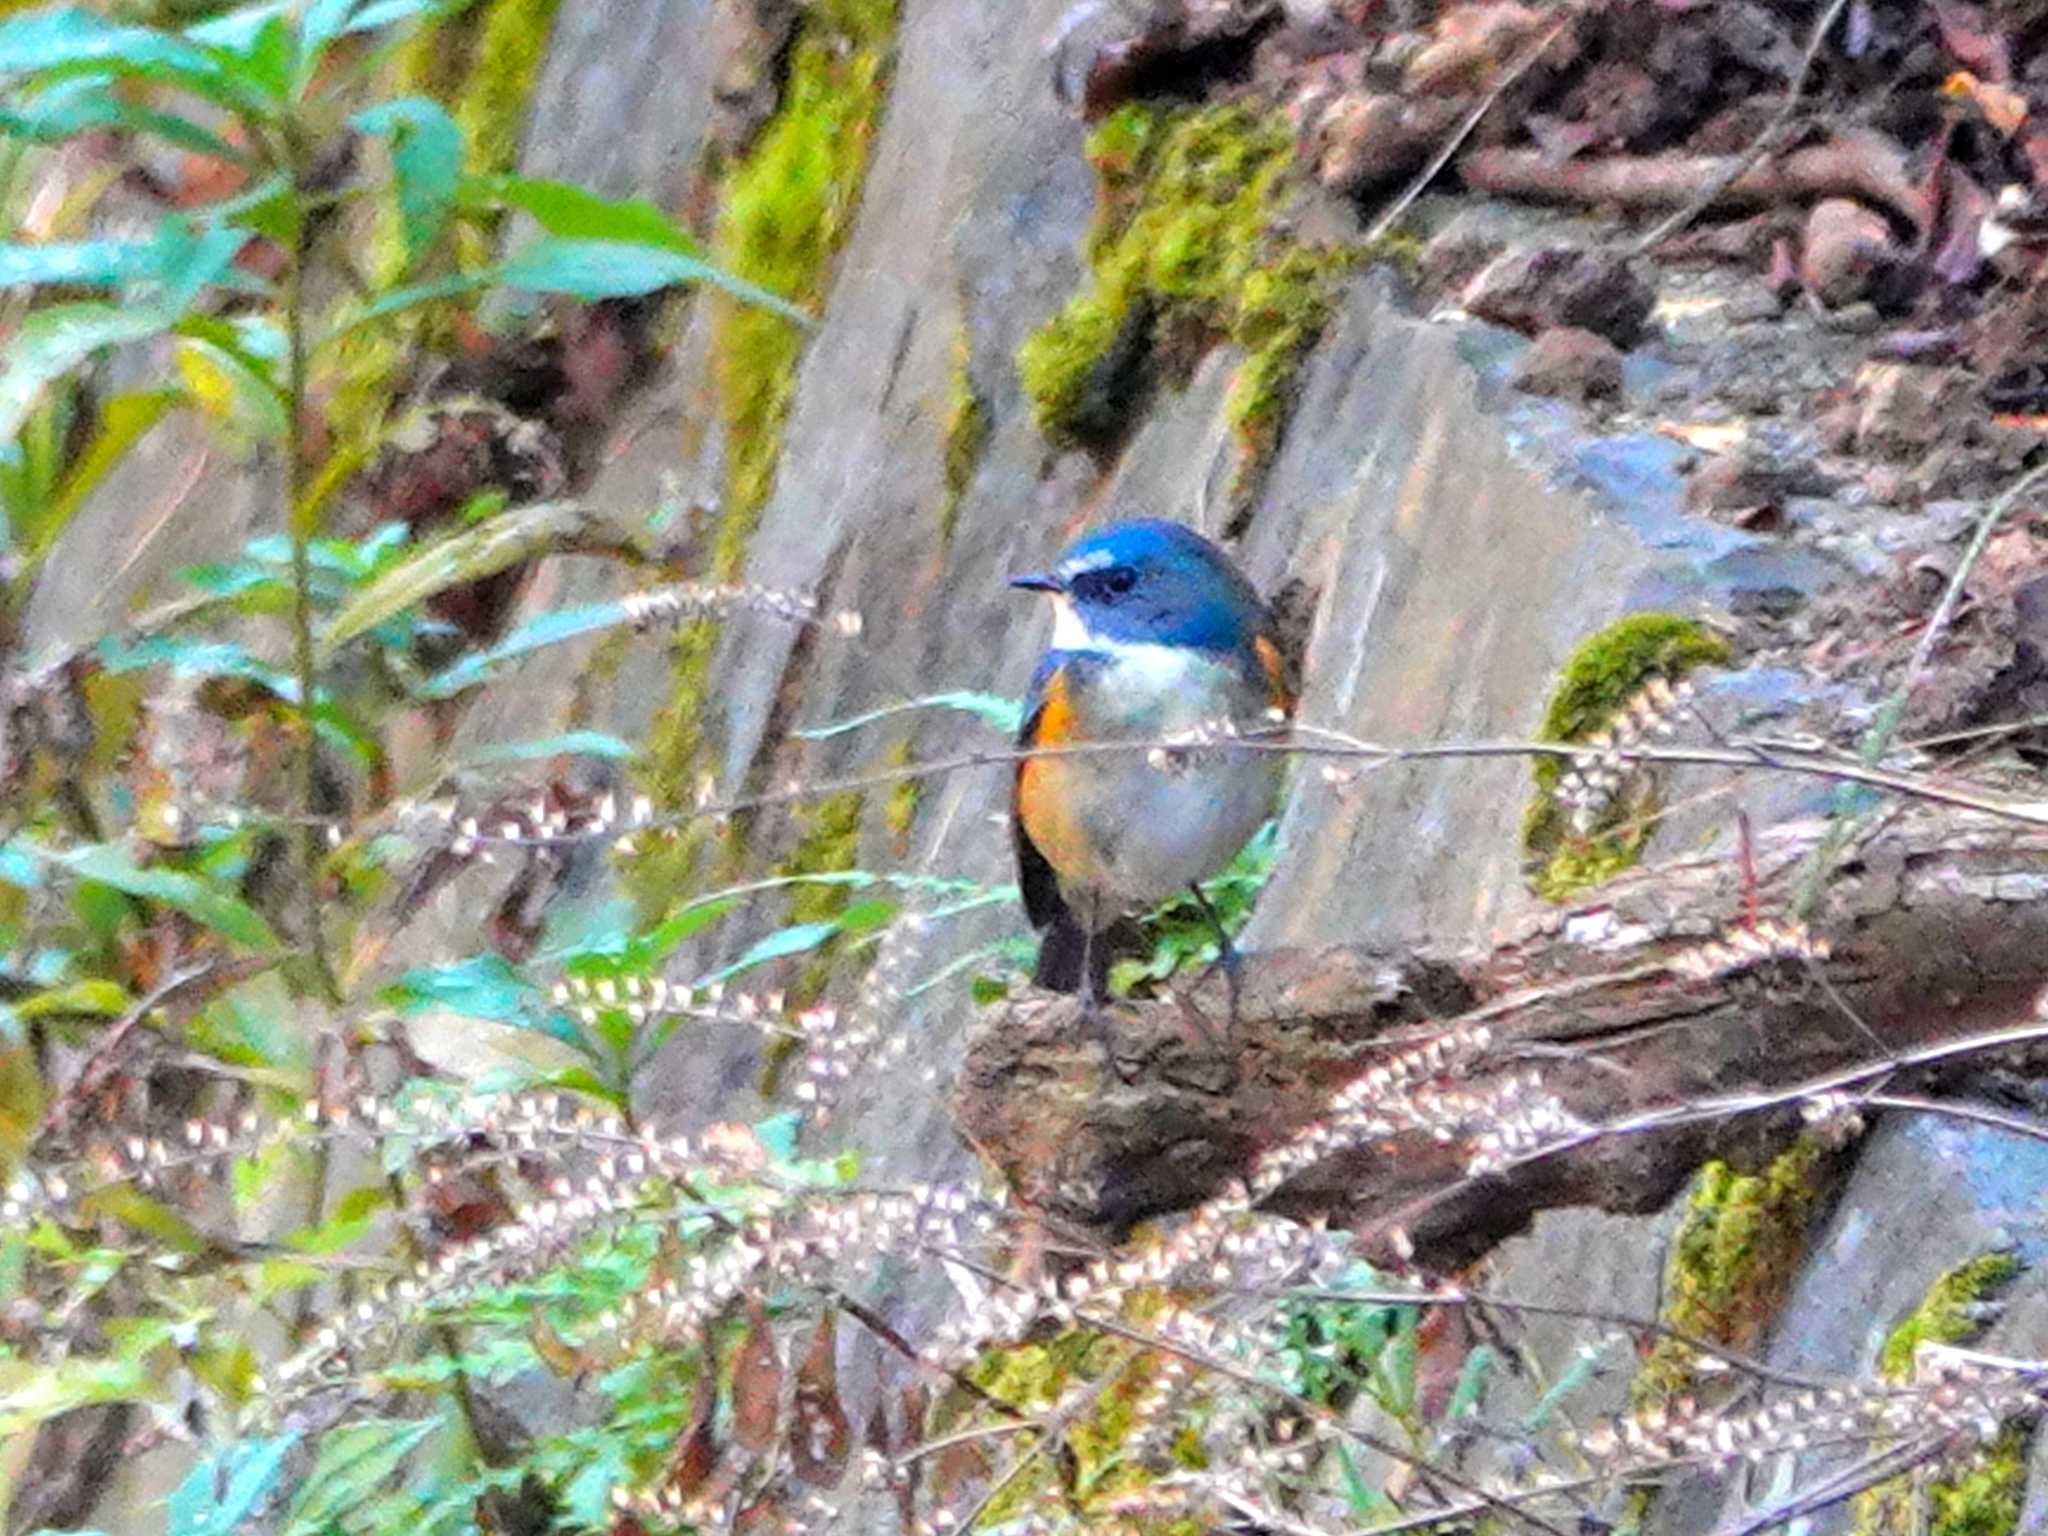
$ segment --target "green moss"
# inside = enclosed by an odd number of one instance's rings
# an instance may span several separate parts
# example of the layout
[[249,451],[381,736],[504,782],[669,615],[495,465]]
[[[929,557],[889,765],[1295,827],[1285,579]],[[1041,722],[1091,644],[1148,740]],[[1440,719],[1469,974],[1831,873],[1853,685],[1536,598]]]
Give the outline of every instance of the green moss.
[[1974,1306],[2015,1278],[2022,1267],[2017,1257],[2008,1251],[1985,1253],[1949,1270],[1932,1285],[1919,1306],[1888,1335],[1879,1357],[1879,1368],[1890,1379],[1903,1381],[1911,1377],[1917,1352],[1922,1341],[1954,1345],[1970,1343],[1983,1332],[1984,1322],[1972,1313]]
[[944,488],[939,520],[942,546],[949,543],[955,530],[960,505],[987,444],[992,425],[986,404],[974,387],[970,374],[971,342],[964,324],[955,334],[947,400],[942,461]]
[[[918,778],[903,778],[891,788],[884,810],[884,822],[896,843],[895,853],[900,857],[908,854],[908,842],[922,798],[923,784]],[[895,743],[886,754],[885,761],[890,768],[906,767],[911,761],[912,743],[906,738]]]
[[[1815,1143],[1802,1137],[1757,1175],[1742,1175],[1718,1159],[1701,1168],[1666,1264],[1664,1322],[1674,1329],[1743,1350],[1755,1345],[1787,1293],[1806,1249],[1808,1226],[1820,1200],[1825,1155]],[[1690,1387],[1694,1352],[1683,1343],[1661,1338],[1640,1369],[1633,1388],[1638,1402],[1654,1402]]]
[[[1672,682],[1699,666],[1725,662],[1730,654],[1724,640],[1695,621],[1664,612],[1631,615],[1581,642],[1564,664],[1540,729],[1540,740],[1565,743],[1583,741],[1611,725],[1624,708],[1656,677]],[[1566,768],[1561,758],[1539,757],[1531,764],[1535,790],[1523,820],[1523,845],[1538,893],[1554,902],[1621,872],[1636,862],[1655,803],[1646,779],[1634,795],[1620,795],[1590,835],[1574,832],[1555,792]]]
[[1232,386],[1227,413],[1240,455],[1234,492],[1242,501],[1255,488],[1292,406],[1301,361],[1327,322],[1338,276],[1357,259],[1351,251],[1309,249],[1277,231],[1294,155],[1293,134],[1283,114],[1243,106],[1163,107],[1138,103],[1114,112],[1090,137],[1087,152],[1100,180],[1097,220],[1087,245],[1089,285],[1022,345],[1016,363],[1038,427],[1057,445],[1101,451],[1116,446],[1129,427],[1133,403],[1156,378],[1179,383],[1211,344],[1228,338],[1249,351]]
[[[2018,1426],[2008,1428],[1954,1476],[1926,1481],[1903,1475],[1859,1494],[1852,1509],[1855,1536],[2010,1536],[2018,1525],[2026,1484],[2026,1437]],[[1988,1325],[1973,1306],[1998,1292],[2021,1272],[2021,1262],[2010,1252],[1993,1251],[1959,1264],[1937,1279],[1913,1311],[1888,1334],[1877,1359],[1881,1374],[1896,1383],[1910,1380],[1921,1342],[1963,1345],[1974,1343]]]
[[[896,20],[896,0],[821,0],[807,9],[793,45],[782,102],[746,157],[729,172],[714,240],[716,259],[731,272],[805,307],[818,307],[826,295],[832,261],[853,219],[887,86]],[[804,333],[765,309],[721,298],[716,321],[715,366],[729,462],[725,504],[713,562],[715,579],[727,579],[737,571],[758,514],[772,488]]]
[[[715,258],[725,269],[810,309],[822,306],[835,256],[857,208],[871,143],[886,96],[897,14],[896,0],[821,0],[805,9],[793,42],[781,105],[744,157],[728,168],[713,242]],[[714,299],[714,372],[725,439],[726,479],[707,575],[718,582],[736,578],[773,485],[805,334],[786,320],[722,296]],[[685,625],[674,642],[671,693],[649,731],[646,790],[659,806],[682,805],[703,768],[703,711],[717,632],[713,623]],[[658,911],[688,886],[705,844],[702,832],[687,832],[637,861],[631,883],[644,909]]]
[[[1087,1411],[1066,1427],[1066,1445],[1073,1457],[1072,1497],[1083,1515],[1094,1509],[1106,1515],[1113,1502],[1155,1481],[1152,1469],[1124,1458],[1123,1449],[1137,1425],[1137,1409],[1157,1380],[1157,1364],[1124,1341],[1094,1330],[1076,1328],[1048,1339],[989,1351],[967,1371],[974,1383],[1023,1414],[1049,1410],[1080,1382],[1097,1382],[1114,1373]],[[1027,1514],[1035,1505],[1064,1491],[1054,1468],[1041,1462],[1031,1473],[1019,1478],[983,1513],[990,1529]],[[1178,1434],[1169,1452],[1182,1467],[1198,1469],[1205,1464],[1197,1434],[1190,1429]],[[1185,1521],[1156,1520],[1135,1528],[1162,1536],[1193,1536],[1202,1528]],[[1147,1299],[1140,1297],[1134,1305],[1142,1311]]]

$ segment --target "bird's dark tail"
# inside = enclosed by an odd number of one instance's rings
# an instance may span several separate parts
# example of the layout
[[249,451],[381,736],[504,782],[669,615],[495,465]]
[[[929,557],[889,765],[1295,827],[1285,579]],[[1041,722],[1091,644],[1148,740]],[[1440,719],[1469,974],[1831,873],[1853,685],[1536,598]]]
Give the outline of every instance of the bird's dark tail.
[[1108,999],[1108,974],[1113,960],[1143,948],[1143,934],[1136,924],[1126,919],[1091,935],[1072,910],[1062,907],[1041,931],[1041,942],[1032,982],[1040,988],[1067,993],[1083,993],[1098,1003]]

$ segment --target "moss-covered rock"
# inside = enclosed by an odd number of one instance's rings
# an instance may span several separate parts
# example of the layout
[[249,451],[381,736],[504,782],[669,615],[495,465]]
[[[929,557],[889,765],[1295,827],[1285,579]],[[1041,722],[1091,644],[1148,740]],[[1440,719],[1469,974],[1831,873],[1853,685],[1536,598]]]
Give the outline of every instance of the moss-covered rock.
[[[1666,1265],[1664,1322],[1686,1335],[1746,1350],[1757,1342],[1787,1295],[1807,1247],[1809,1228],[1825,1189],[1826,1155],[1816,1143],[1802,1137],[1759,1174],[1744,1176],[1720,1160],[1707,1163],[1698,1174]],[[1639,1370],[1634,1389],[1638,1402],[1655,1402],[1692,1386],[1695,1351],[1675,1339],[1661,1338]]]
[[1017,367],[1039,428],[1056,444],[1102,452],[1119,444],[1155,381],[1182,382],[1208,346],[1230,339],[1249,352],[1230,390],[1227,414],[1240,452],[1234,496],[1247,499],[1276,446],[1296,392],[1301,361],[1327,323],[1338,276],[1356,260],[1356,252],[1306,247],[1280,232],[1278,216],[1288,202],[1295,141],[1284,115],[1239,104],[1179,108],[1134,102],[1113,114],[1091,134],[1087,151],[1100,183],[1097,220],[1088,242],[1089,284],[1020,348]]
[[[1543,742],[1583,742],[1612,727],[1652,680],[1675,681],[1698,667],[1726,662],[1730,650],[1722,638],[1694,620],[1667,613],[1642,613],[1628,616],[1582,642],[1565,661],[1538,734]],[[1523,845],[1535,889],[1549,900],[1562,900],[1631,866],[1637,859],[1655,809],[1654,774],[1632,772],[1623,792],[1613,797],[1590,829],[1575,830],[1556,792],[1566,770],[1562,759],[1541,756],[1531,764],[1535,791],[1524,818]]]
[[[2026,1439],[2021,1429],[2008,1428],[1966,1465],[1930,1481],[1904,1475],[1859,1494],[1854,1507],[1853,1530],[1859,1536],[2008,1536],[2017,1528],[2024,1501],[2026,1478]],[[1981,1254],[1948,1270],[1933,1283],[1918,1305],[1887,1334],[1877,1362],[1882,1375],[1895,1382],[1910,1380],[1921,1343],[1966,1345],[1978,1340],[1988,1323],[1980,1306],[2013,1280],[2023,1267],[2015,1254],[2001,1250]]]
[[[745,156],[726,168],[713,243],[715,258],[724,269],[808,309],[822,308],[835,256],[852,225],[893,64],[898,0],[820,0],[806,8],[791,47],[782,101]],[[768,310],[716,296],[713,361],[725,440],[726,482],[706,574],[719,582],[736,578],[774,483],[806,333]],[[681,628],[673,649],[672,690],[649,732],[645,788],[659,806],[684,805],[705,768],[703,719],[717,627],[704,620]],[[702,833],[686,833],[640,859],[630,882],[644,910],[658,911],[687,891],[704,844]]]

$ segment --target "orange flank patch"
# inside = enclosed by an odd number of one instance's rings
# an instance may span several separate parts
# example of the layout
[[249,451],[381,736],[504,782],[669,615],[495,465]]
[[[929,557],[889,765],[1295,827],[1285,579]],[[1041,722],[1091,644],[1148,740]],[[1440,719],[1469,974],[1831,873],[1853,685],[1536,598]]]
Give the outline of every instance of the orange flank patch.
[[[1086,843],[1078,819],[1071,811],[1071,762],[1057,757],[1031,757],[1018,764],[1015,785],[1015,813],[1023,829],[1057,873],[1072,878],[1082,875],[1089,865]],[[1064,672],[1054,671],[1045,686],[1040,707],[1033,717],[1029,745],[1047,747],[1064,745],[1075,739],[1077,720]]]
[[1267,680],[1269,704],[1291,716],[1296,702],[1287,682],[1285,663],[1277,647],[1269,637],[1260,634],[1253,641],[1254,651]]

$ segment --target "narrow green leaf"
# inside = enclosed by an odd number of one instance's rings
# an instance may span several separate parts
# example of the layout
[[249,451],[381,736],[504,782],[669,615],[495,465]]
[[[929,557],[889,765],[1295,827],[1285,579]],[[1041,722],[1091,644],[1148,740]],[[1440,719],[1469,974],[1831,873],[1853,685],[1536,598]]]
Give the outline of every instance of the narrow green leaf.
[[232,1536],[277,1490],[290,1454],[300,1439],[299,1431],[291,1430],[274,1437],[232,1442],[199,1462],[169,1498],[166,1525],[167,1536]]
[[166,329],[176,317],[155,306],[118,307],[94,302],[50,306],[30,313],[9,340],[0,369],[0,441],[11,440],[20,431],[45,387],[103,349],[153,337]]
[[34,848],[45,861],[64,869],[76,877],[110,887],[129,896],[171,907],[237,943],[265,952],[280,949],[280,942],[263,918],[243,901],[202,876],[166,868],[138,866],[124,847],[108,842],[63,852]]
[[344,644],[450,588],[493,575],[547,552],[568,546],[599,528],[598,520],[584,509],[569,503],[543,503],[515,510],[432,543],[382,573],[341,607],[317,641],[317,657],[328,661]]
[[9,1438],[63,1413],[94,1404],[143,1400],[158,1395],[156,1386],[142,1361],[75,1358],[54,1363],[17,1359],[0,1362],[0,1438]]
[[160,267],[161,249],[154,241],[95,240],[38,244],[0,243],[0,286],[51,284],[99,287],[117,286],[153,277]]
[[1442,1416],[1444,1423],[1451,1424],[1476,1412],[1487,1375],[1500,1358],[1491,1345],[1483,1343],[1472,1349],[1465,1359]]
[[349,315],[319,339],[313,350],[323,350],[344,339],[356,331],[390,316],[418,306],[482,292],[495,285],[496,273],[487,270],[479,273],[458,273],[412,285],[386,290],[362,308]]
[[170,1251],[191,1255],[204,1252],[208,1246],[206,1239],[182,1216],[165,1203],[147,1196],[132,1184],[114,1184],[99,1189],[84,1198],[85,1207],[96,1216],[118,1221]]
[[198,337],[181,337],[177,347],[177,366],[187,392],[202,410],[225,428],[231,442],[251,447],[284,442],[287,430],[287,403],[270,381],[235,352]]
[[404,1462],[439,1426],[435,1419],[358,1422],[340,1426],[323,1437],[318,1458],[293,1501],[285,1531],[310,1536],[344,1528],[347,1518],[399,1473]]
[[515,1024],[529,1023],[539,1004],[540,992],[500,955],[484,954],[451,964],[407,970],[386,994],[388,1000],[410,1013],[439,1006],[475,1018]]
[[924,709],[947,709],[970,714],[987,722],[1006,735],[1014,736],[1022,724],[1022,701],[999,695],[964,690],[940,693],[882,707],[839,721],[793,732],[798,738],[812,740],[827,739],[902,713]]
[[792,925],[768,935],[751,946],[735,960],[704,978],[700,985],[707,985],[726,980],[745,971],[773,960],[813,951],[842,931],[837,922],[812,922]]
[[706,283],[808,328],[815,326],[815,319],[778,296],[672,246],[634,241],[543,236],[522,247],[503,263],[496,274],[503,285],[544,293],[559,293],[588,301],[648,294],[669,287]]
[[422,96],[383,102],[358,114],[353,121],[360,131],[389,139],[404,243],[409,263],[416,263],[436,239],[445,222],[461,180],[465,149],[463,132],[440,104]]
[[309,80],[324,50],[338,37],[380,29],[422,14],[449,8],[449,0],[312,0],[300,22],[301,80]]
[[228,109],[268,119],[274,116],[275,103],[264,81],[263,61],[184,36],[147,27],[117,24],[75,6],[25,13],[0,24],[0,75],[32,74],[46,81],[75,77],[123,76],[174,83]]
[[0,133],[42,144],[56,144],[92,129],[118,128],[158,137],[174,146],[237,164],[249,164],[246,154],[207,129],[179,115],[123,98],[106,80],[86,78],[61,81],[33,94],[22,92],[9,104],[0,107]]
[[101,406],[99,430],[67,474],[59,490],[24,531],[31,559],[40,559],[98,486],[134,445],[156,425],[179,398],[174,390],[129,392],[111,397]]
[[36,993],[13,1005],[16,1015],[23,1019],[54,1015],[86,1014],[116,1018],[128,1008],[130,1000],[126,990],[117,983],[104,978],[82,980]]
[[622,738],[603,732],[582,730],[541,738],[493,744],[472,754],[468,760],[475,767],[507,762],[532,761],[564,755],[581,755],[616,761],[630,761],[638,756],[638,748]]
[[418,691],[427,698],[447,698],[487,681],[504,663],[535,651],[633,622],[633,615],[622,601],[609,602],[548,611],[517,626],[488,648],[470,653],[420,685]]
[[467,185],[469,200],[520,210],[532,216],[548,235],[572,239],[628,242],[664,248],[690,256],[701,256],[703,248],[653,202],[640,198],[617,200],[606,198],[574,182],[540,178],[503,176],[472,179]]

